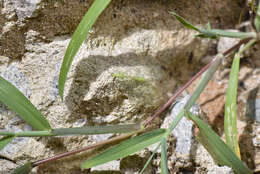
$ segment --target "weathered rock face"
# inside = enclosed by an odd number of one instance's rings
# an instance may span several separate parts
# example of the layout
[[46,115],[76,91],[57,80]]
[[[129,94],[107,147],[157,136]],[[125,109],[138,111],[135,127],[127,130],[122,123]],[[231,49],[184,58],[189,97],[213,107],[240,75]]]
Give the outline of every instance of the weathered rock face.
[[[74,1],[66,0],[55,1],[45,0],[1,0],[0,5],[0,27],[2,31],[0,35],[0,70],[2,76],[18,87],[42,113],[46,116],[52,127],[74,127],[88,125],[119,124],[141,121],[151,115],[168,97],[167,93],[171,93],[181,84],[193,75],[202,66],[203,56],[209,53],[215,54],[214,43],[208,40],[203,40],[193,37],[194,32],[186,29],[172,16],[167,12],[174,10],[197,25],[203,26],[210,20],[212,27],[228,28],[238,21],[240,10],[240,3],[232,0],[179,1],[131,0],[113,1],[100,17],[76,56],[67,79],[65,90],[65,101],[61,100],[58,95],[57,84],[60,66],[67,46],[73,32],[90,5],[91,1],[78,0]],[[55,154],[79,148],[108,138],[112,135],[104,135],[100,136],[89,136],[46,138],[23,138],[15,140],[11,145],[0,151],[0,156],[6,157],[0,160],[1,166],[0,173],[9,173],[14,167],[27,161],[34,161],[48,157]],[[80,165],[93,151],[85,154],[61,160],[55,163],[41,166],[35,169],[34,173],[61,173],[65,174],[80,173]],[[1,105],[0,128],[17,131],[32,129],[23,122],[16,114]],[[121,169],[127,173],[136,172],[136,166],[127,166],[122,162],[115,172],[119,174]],[[163,121],[157,118],[157,124]],[[148,171],[153,171],[152,166]],[[145,155],[141,158],[147,159]]]

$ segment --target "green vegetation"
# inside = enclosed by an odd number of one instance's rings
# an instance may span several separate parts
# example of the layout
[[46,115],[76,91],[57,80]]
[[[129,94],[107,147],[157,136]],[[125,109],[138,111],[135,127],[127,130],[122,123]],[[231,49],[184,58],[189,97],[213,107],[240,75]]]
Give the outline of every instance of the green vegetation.
[[[161,146],[161,173],[168,174],[166,140],[176,126],[182,118],[184,116],[193,121],[199,129],[199,133],[196,136],[203,145],[220,165],[226,165],[232,168],[237,174],[248,174],[252,173],[239,158],[240,156],[237,137],[236,113],[237,89],[240,55],[256,42],[260,24],[260,2],[259,4],[254,22],[256,31],[248,32],[234,32],[216,29],[211,29],[210,24],[204,29],[196,27],[174,12],[169,13],[173,15],[186,27],[200,33],[196,36],[211,38],[215,39],[219,37],[229,37],[242,39],[240,42],[225,52],[217,55],[214,59],[189,81],[167,104],[162,107],[161,111],[157,113],[151,118],[140,124],[107,126],[97,127],[67,128],[56,129],[51,127],[45,118],[20,91],[7,81],[0,77],[0,101],[18,114],[30,125],[35,129],[35,131],[21,132],[17,133],[13,132],[0,131],[0,135],[4,136],[0,141],[0,149],[4,148],[10,141],[19,136],[35,136],[80,135],[94,134],[117,133],[128,133],[78,150],[73,152],[58,156],[54,158],[36,162],[29,162],[14,171],[14,173],[29,173],[32,168],[38,165],[55,160],[93,148],[120,141],[120,143],[89,159],[82,164],[81,169],[88,168],[130,155],[147,147],[155,143],[160,142],[141,172],[142,173],[145,169],[155,153]],[[205,88],[208,83],[218,68],[222,60],[240,47],[240,49],[235,56],[231,70],[229,83],[226,95],[225,120],[226,145],[220,138],[211,128],[197,117],[190,113],[189,111]],[[111,1],[95,0],[76,30],[70,42],[63,60],[59,80],[59,93],[62,99],[67,75],[74,57],[85,38],[98,17]],[[161,129],[149,130],[149,123],[172,103],[175,98],[192,82],[204,73],[205,73],[189,100],[167,130]],[[129,79],[141,82],[147,81],[141,77],[135,77],[129,76],[123,73],[112,74],[115,78]]]

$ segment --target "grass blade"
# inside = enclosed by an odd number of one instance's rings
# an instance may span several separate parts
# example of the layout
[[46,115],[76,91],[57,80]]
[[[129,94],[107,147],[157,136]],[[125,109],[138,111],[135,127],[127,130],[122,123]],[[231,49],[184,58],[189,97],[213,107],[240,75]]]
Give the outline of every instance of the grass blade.
[[255,17],[254,22],[255,27],[257,32],[259,32],[260,22],[260,3],[259,1],[258,6]]
[[162,138],[161,143],[161,173],[164,174],[168,174],[168,167],[167,152],[167,146],[166,139],[164,138]]
[[256,33],[254,32],[237,32],[224,30],[216,29],[207,30],[201,29],[200,31],[201,33],[196,36],[203,37],[215,38],[222,37],[238,38],[242,39],[249,38],[253,37],[252,38],[256,37]]
[[210,127],[196,116],[189,112],[190,111],[185,111],[185,115],[195,123],[198,127],[200,131],[196,136],[198,139],[203,145],[211,155],[214,159],[217,162],[221,165],[225,165],[230,167],[234,170],[236,174],[253,174],[236,155],[220,138]]
[[175,16],[177,20],[183,24],[186,28],[192,29],[199,32],[202,30],[200,28],[196,27],[187,21],[176,13],[174,12],[168,12],[171,14]]
[[139,130],[140,128],[141,130],[141,125],[139,124],[130,124],[126,125],[119,125],[101,126],[90,126],[75,128],[65,128],[53,129],[52,133],[56,135],[73,135],[75,134],[80,135],[99,134],[118,133],[126,133]]
[[135,131],[141,130],[141,125],[139,124],[128,124],[126,125],[113,125],[107,126],[90,126],[74,128],[62,128],[54,129],[46,131],[30,131],[14,132],[4,131],[0,131],[0,135],[10,136],[23,137],[31,137],[50,136],[59,136],[78,135],[88,135],[99,134],[118,133],[127,133]]
[[209,29],[211,28],[210,25],[207,25],[206,28],[208,29],[204,29],[196,27],[186,20],[174,12],[168,12],[171,14],[175,16],[177,20],[183,24],[186,28],[192,29],[201,33],[196,36],[208,38],[218,38],[219,36],[223,37],[240,38],[240,39],[249,38],[251,37],[256,38],[257,36],[255,32],[234,32],[225,30],[213,29]]
[[142,135],[127,140],[115,146],[108,149],[94,157],[84,162],[81,167],[83,169],[90,168],[107,162],[121,158],[125,157],[143,149],[148,146],[160,141],[163,136],[165,136],[165,132],[167,132],[163,129],[159,129],[152,131]]
[[224,122],[224,127],[226,142],[229,146],[236,154],[240,159],[240,151],[238,143],[237,130],[237,108],[236,104],[237,98],[238,76],[239,72],[240,54],[236,54],[232,64],[232,66],[229,79],[228,86],[226,94],[225,113]]
[[89,31],[97,19],[98,17],[107,6],[110,2],[112,0],[95,0],[81,21],[73,35],[65,54],[60,71],[58,88],[59,86],[59,94],[63,100],[63,98],[64,88],[66,80],[67,74],[69,70],[73,59],[88,34]]
[[2,102],[15,112],[36,130],[50,130],[51,128],[48,122],[45,118],[35,107],[19,90],[10,83],[0,76],[0,101]]
[[143,173],[151,161],[153,157],[158,150],[161,145],[161,144],[160,142],[154,150],[152,154],[149,158],[145,164],[143,168],[139,174],[143,174]]
[[29,174],[29,173],[33,167],[32,163],[29,162],[20,167],[16,168],[12,174]]
[[15,138],[14,136],[4,136],[4,137],[0,139],[0,150],[1,150]]

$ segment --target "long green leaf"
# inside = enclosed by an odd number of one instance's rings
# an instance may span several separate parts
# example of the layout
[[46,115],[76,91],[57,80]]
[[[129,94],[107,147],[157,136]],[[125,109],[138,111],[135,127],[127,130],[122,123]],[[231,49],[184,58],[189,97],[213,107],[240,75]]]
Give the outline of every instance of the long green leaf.
[[154,150],[152,154],[153,155],[150,155],[149,159],[148,159],[143,168],[139,174],[143,174],[143,173],[148,166],[152,159],[155,154],[158,150],[161,145],[161,144],[160,142]]
[[224,122],[224,128],[226,140],[227,145],[236,153],[239,158],[240,158],[240,151],[238,143],[237,130],[237,103],[236,105],[237,97],[238,77],[239,72],[240,54],[236,54],[232,64],[232,66],[229,79],[228,86],[226,94],[225,113]]
[[199,34],[196,36],[203,37],[207,37],[212,38],[223,37],[238,38],[242,39],[247,38],[251,38],[252,36],[252,38],[256,37],[256,33],[254,32],[238,32],[225,30],[215,29],[207,30],[201,29]]
[[30,131],[14,132],[4,131],[0,131],[0,135],[4,135],[20,137],[30,137],[49,136],[59,136],[78,135],[88,135],[99,134],[118,133],[127,133],[141,129],[141,127],[139,123],[137,124],[115,125],[103,126],[91,126],[72,128],[61,128],[45,131]]
[[167,132],[163,129],[158,129],[142,135],[141,135],[125,141],[113,147],[108,149],[94,157],[84,162],[81,167],[83,169],[90,168],[107,162],[128,156],[147,147],[148,146],[160,141],[163,136],[165,136],[165,132]]
[[0,101],[2,102],[14,111],[35,129],[40,130],[50,130],[51,128],[48,122],[45,118],[34,106],[19,90],[10,83],[4,79],[5,78],[0,77]]
[[257,36],[255,32],[236,32],[224,30],[216,29],[208,29],[211,27],[207,27],[207,29],[205,29],[199,28],[193,25],[182,17],[177,14],[174,12],[168,12],[171,14],[175,16],[177,20],[183,24],[186,28],[192,29],[201,33],[196,36],[203,37],[212,38],[216,38],[220,36],[225,37],[238,38],[242,39],[244,38],[248,38],[253,37],[251,38],[256,38]]
[[196,27],[190,23],[182,17],[177,14],[178,13],[172,12],[168,12],[171,14],[175,16],[177,20],[183,24],[186,28],[192,29],[199,32],[202,30],[200,28]]
[[14,136],[4,136],[4,137],[0,139],[0,150],[1,150],[15,138]]
[[75,134],[80,135],[80,134],[84,135],[95,134],[99,134],[118,133],[126,133],[134,131],[141,129],[141,128],[140,124],[128,124],[124,125],[118,125],[100,126],[90,126],[75,128],[65,128],[53,129],[52,133],[55,135],[71,135]]
[[25,164],[20,167],[16,168],[12,174],[30,174],[28,173],[32,170],[33,166],[32,163],[29,162]]
[[225,165],[230,167],[234,170],[236,174],[252,174],[252,173],[245,165],[236,155],[220,138],[210,127],[196,116],[191,113],[187,111],[186,110],[185,115],[190,119],[197,125],[200,130],[199,134],[195,135],[198,139],[211,155],[214,159],[215,161],[221,165]]
[[80,47],[83,42],[86,38],[89,32],[89,31],[97,19],[98,17],[107,6],[110,2],[112,0],[95,0],[81,21],[73,35],[65,54],[62,65],[60,70],[59,81],[58,88],[59,86],[59,93],[62,99],[63,99],[64,88],[68,71],[69,71],[73,59]]
[[258,6],[255,17],[254,22],[255,27],[257,31],[258,32],[259,32],[260,22],[260,3],[259,1]]
[[167,152],[167,147],[166,138],[162,138],[161,143],[161,173],[164,174],[168,174],[168,167]]

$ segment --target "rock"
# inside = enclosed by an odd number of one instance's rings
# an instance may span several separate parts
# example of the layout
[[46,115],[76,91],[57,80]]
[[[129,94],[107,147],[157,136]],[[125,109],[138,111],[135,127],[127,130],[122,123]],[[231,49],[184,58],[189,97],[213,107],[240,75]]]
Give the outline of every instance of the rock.
[[[181,170],[189,171],[193,171],[193,158],[192,154],[196,151],[197,145],[193,131],[194,127],[192,122],[185,117],[184,116],[172,132],[174,139],[169,138],[168,143],[168,153],[169,169],[172,173],[175,172],[181,172]],[[170,115],[169,115],[165,118],[163,123],[160,128],[168,128],[175,119],[178,114],[182,108],[183,108],[190,97],[191,96],[187,95],[175,103],[172,108],[171,111]],[[194,105],[190,110],[193,114],[198,115],[200,114],[198,105]],[[158,152],[160,153],[160,149]]]
[[28,79],[23,72],[22,72],[18,69],[17,65],[13,64],[13,65],[8,66],[6,70],[1,73],[1,75],[4,79],[8,81],[13,85],[28,98],[30,98],[31,94],[30,87],[28,80]]
[[11,0],[13,4],[14,8],[16,12],[16,14],[19,20],[23,20],[27,18],[33,17],[37,17],[34,14],[35,9],[36,11],[37,5],[42,1],[40,0]]
[[107,170],[107,172],[109,171],[113,171],[117,173],[120,173],[120,161],[115,160],[95,167],[93,167],[91,169],[91,173],[101,173],[101,172],[105,174]]
[[[43,114],[54,128],[90,125],[121,124],[142,121],[152,114],[157,108],[167,100],[167,94],[173,91],[177,86],[191,77],[201,66],[200,60],[202,56],[206,55],[211,42],[207,40],[202,41],[192,36],[196,33],[186,29],[173,17],[167,12],[174,10],[191,21],[196,25],[204,25],[211,19],[212,25],[231,27],[239,18],[230,16],[239,16],[241,8],[231,0],[224,1],[220,3],[216,0],[210,3],[193,1],[178,2],[164,1],[149,1],[126,0],[118,2],[112,2],[100,17],[73,61],[66,84],[64,102],[59,98],[57,84],[60,66],[67,46],[75,29],[90,5],[90,1],[54,1],[26,0],[20,1],[14,0],[6,1],[0,4],[0,26],[2,31],[0,37],[0,55],[9,57],[8,60],[1,58],[0,64],[1,73],[7,70],[7,63],[18,63],[14,66],[28,79],[18,83],[28,83],[29,91],[27,96],[30,100]],[[33,160],[39,160],[63,152],[80,148],[94,143],[98,141],[107,139],[112,135],[98,136],[53,137],[45,138],[28,138],[24,144],[12,148],[21,148],[20,152],[10,150],[10,157],[16,159],[18,164]],[[83,154],[57,161],[57,162],[40,166],[31,173],[59,173],[68,174],[81,172],[80,165],[94,151],[90,151]],[[10,120],[9,115],[16,115],[8,111],[2,111],[0,117],[0,127],[10,124],[10,130],[27,130],[25,123],[15,120]],[[162,123],[162,119],[157,119],[156,124]],[[132,171],[126,167],[125,172]],[[138,171],[134,165],[134,172]],[[153,171],[153,166],[148,171]]]
[[[196,171],[203,171],[208,174],[218,173],[229,174],[233,174],[233,170],[228,167],[224,166],[220,167],[215,163],[213,159],[204,147],[199,143],[197,147],[197,148],[194,161],[198,167],[197,167]],[[199,173],[201,174],[203,172]]]
[[[1,75],[4,79],[9,81],[11,83],[28,98],[29,98],[31,94],[30,87],[28,80],[24,73],[23,73],[18,69],[16,64],[15,64],[8,66],[6,70],[1,73]],[[1,125],[1,126],[4,130],[11,131],[27,131],[32,130],[32,128],[26,124],[24,122],[20,117],[13,112],[8,109],[5,105],[1,103],[0,118],[4,118],[0,120],[4,120]],[[28,138],[18,137],[20,138],[15,138],[10,144],[0,151],[0,155],[3,156],[7,157],[8,159],[17,160],[18,155],[24,147],[28,145],[29,138]]]
[[0,167],[1,165],[0,172],[2,174],[12,174],[10,173],[14,170],[13,169],[17,167],[17,166],[18,165],[13,162],[8,160],[2,159],[0,161]]
[[[172,133],[173,135],[176,139],[176,143],[174,151],[178,154],[176,155],[185,156],[190,156],[191,150],[194,143],[193,127],[193,123],[185,117],[184,116],[175,128]],[[161,128],[169,128],[169,127],[173,122],[178,114],[185,105],[188,100],[189,100],[190,96],[188,95],[182,99],[174,104],[173,108],[172,108],[170,116],[169,116],[165,118],[163,123],[161,126]],[[190,111],[196,115],[198,115],[198,106],[193,106]]]
[[[219,38],[217,49],[218,53],[222,53],[230,48],[234,45],[238,43],[240,40],[241,39],[234,38],[224,37],[220,37],[220,40]],[[238,30],[227,30],[233,32],[238,32]]]

